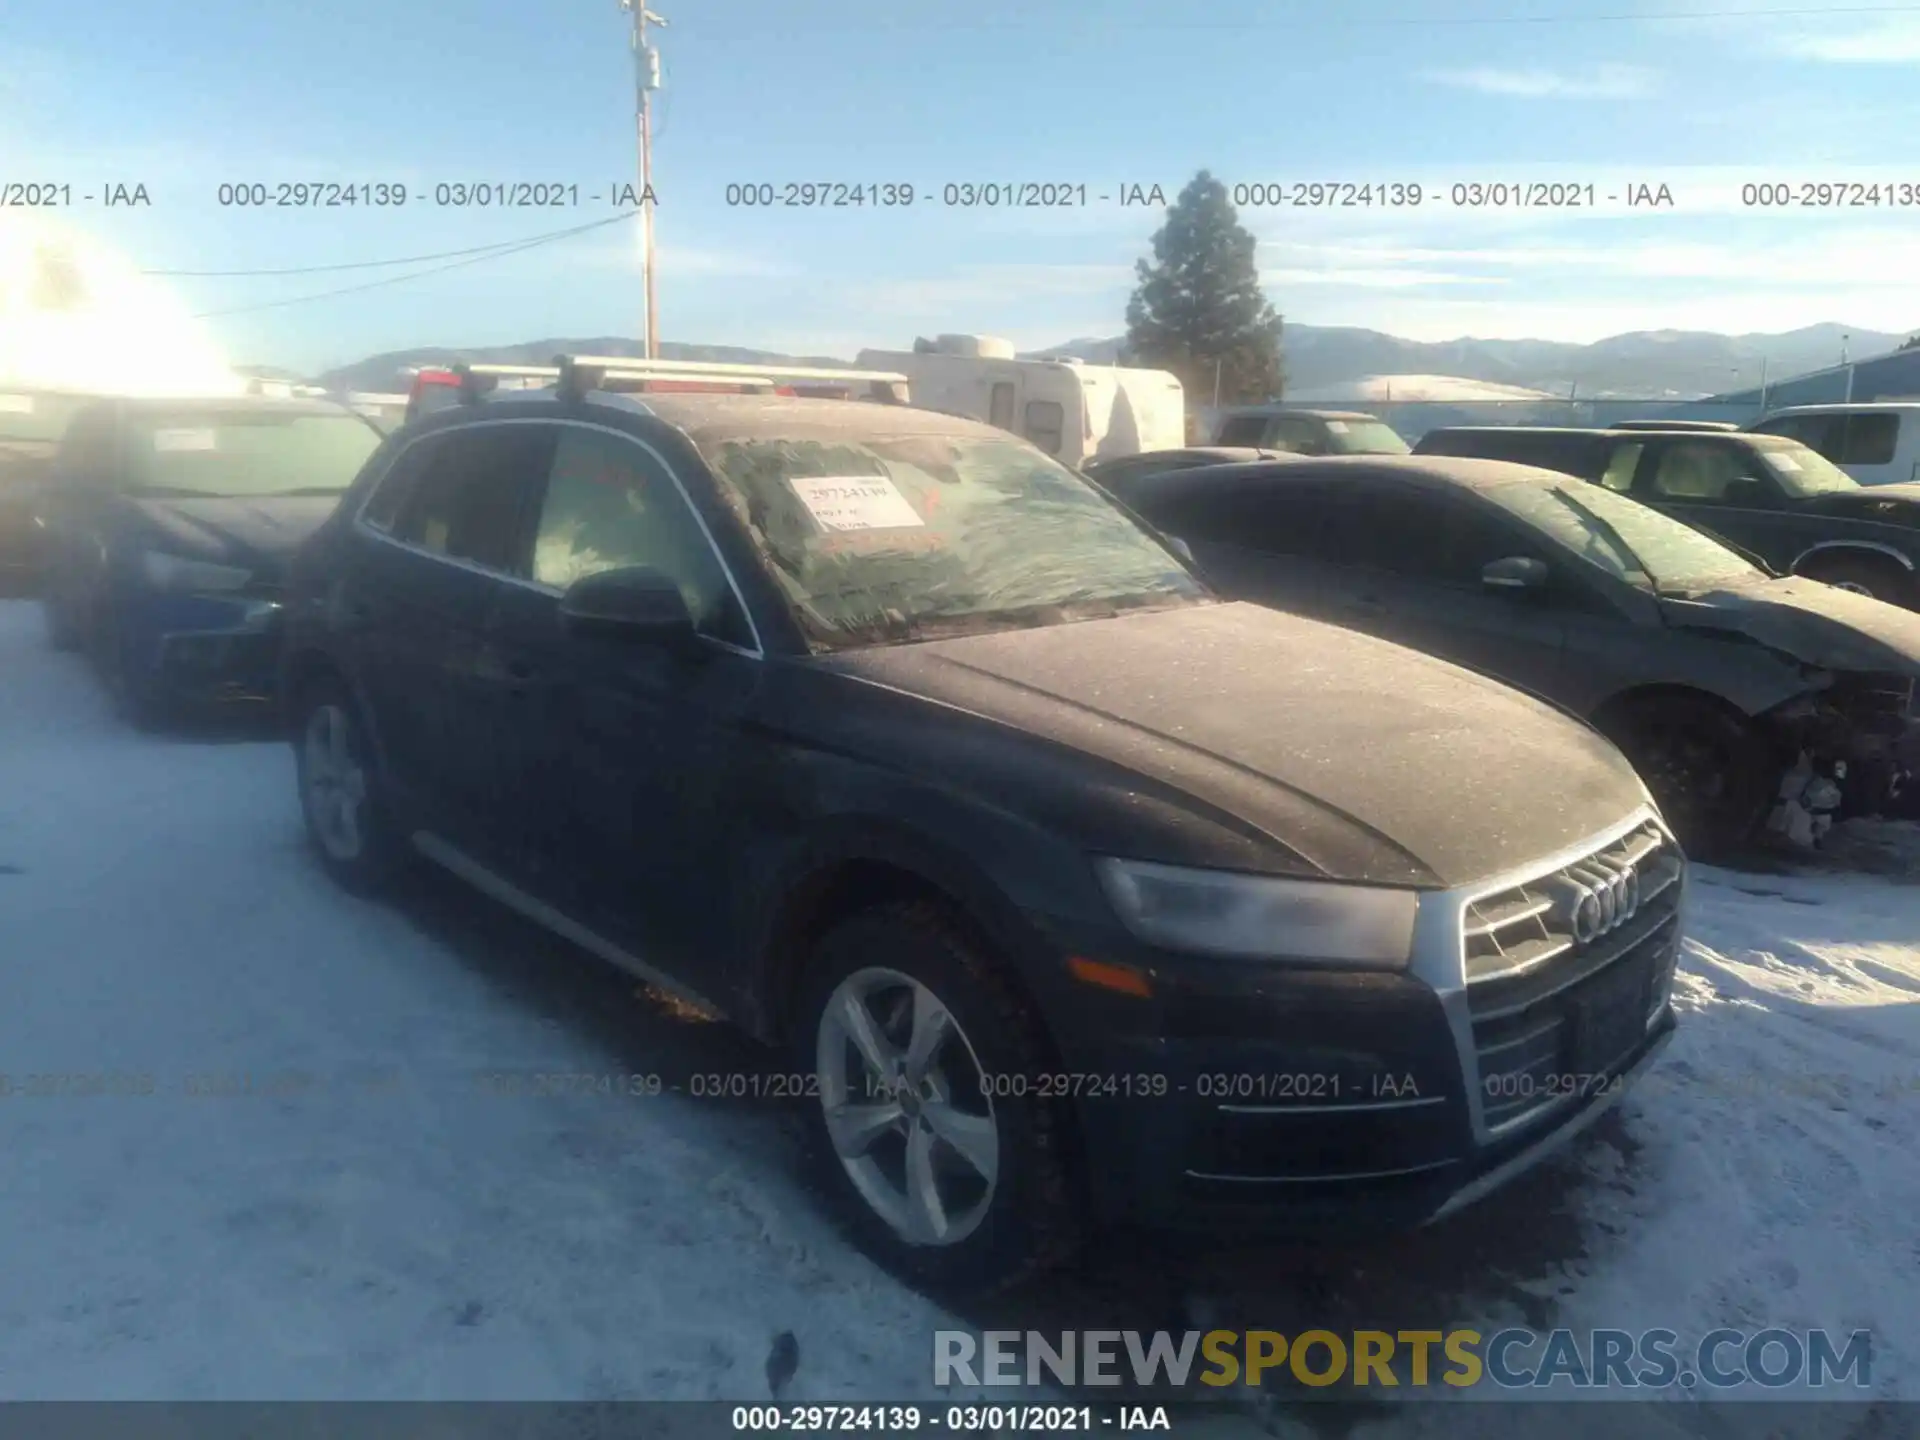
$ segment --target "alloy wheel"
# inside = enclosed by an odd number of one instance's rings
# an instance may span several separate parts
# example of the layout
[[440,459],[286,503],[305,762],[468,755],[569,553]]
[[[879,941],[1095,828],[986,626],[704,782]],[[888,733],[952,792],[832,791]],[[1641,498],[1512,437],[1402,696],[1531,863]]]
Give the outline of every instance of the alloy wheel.
[[828,1135],[841,1166],[869,1208],[903,1239],[918,1246],[947,1246],[960,1243],[980,1227],[993,1202],[999,1180],[1000,1134],[985,1073],[957,1018],[926,985],[898,971],[873,966],[853,973],[835,988],[822,1011],[817,1032],[817,1075]]
[[330,857],[348,863],[359,858],[365,847],[364,814],[368,790],[366,770],[358,755],[350,719],[340,705],[330,703],[316,706],[309,715],[303,737],[303,775],[308,810],[317,838]]

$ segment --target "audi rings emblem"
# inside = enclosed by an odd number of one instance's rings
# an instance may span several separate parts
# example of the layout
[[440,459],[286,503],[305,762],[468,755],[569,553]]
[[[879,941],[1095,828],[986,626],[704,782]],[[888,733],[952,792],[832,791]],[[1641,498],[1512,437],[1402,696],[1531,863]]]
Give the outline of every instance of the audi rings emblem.
[[1640,906],[1640,884],[1637,866],[1618,869],[1595,862],[1588,862],[1571,868],[1558,877],[1562,914],[1578,943],[1587,944],[1609,933],[1633,918]]

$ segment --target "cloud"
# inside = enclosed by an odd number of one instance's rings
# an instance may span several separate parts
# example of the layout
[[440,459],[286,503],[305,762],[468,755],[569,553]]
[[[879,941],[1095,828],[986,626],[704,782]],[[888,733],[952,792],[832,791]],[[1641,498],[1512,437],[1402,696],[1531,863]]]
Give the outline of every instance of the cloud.
[[1326,268],[1297,268],[1261,271],[1262,284],[1269,286],[1326,285],[1373,289],[1392,289],[1447,285],[1497,285],[1505,282],[1499,277],[1436,270],[1385,268],[1355,268],[1337,265]]
[[1604,64],[1582,73],[1540,69],[1515,70],[1488,68],[1436,71],[1427,77],[1436,83],[1493,96],[1533,99],[1628,99],[1644,96],[1652,89],[1653,73],[1638,67]]
[[[1536,278],[1549,279],[1558,290],[1609,279],[1700,282],[1723,291],[1769,287],[1803,295],[1849,290],[1872,284],[1899,284],[1920,275],[1920,233],[1903,226],[1878,229],[1832,230],[1765,240],[1691,242],[1661,239],[1499,246],[1375,242],[1320,244],[1289,242],[1262,247],[1289,262],[1280,269],[1262,269],[1263,284],[1347,284],[1362,288],[1408,288],[1424,284],[1503,283]],[[1387,285],[1372,276],[1408,277],[1404,286]]]
[[1793,58],[1840,64],[1884,64],[1907,65],[1920,64],[1920,23],[1907,19],[1885,21],[1866,27],[1839,33],[1828,31],[1781,35],[1774,40],[1774,49]]

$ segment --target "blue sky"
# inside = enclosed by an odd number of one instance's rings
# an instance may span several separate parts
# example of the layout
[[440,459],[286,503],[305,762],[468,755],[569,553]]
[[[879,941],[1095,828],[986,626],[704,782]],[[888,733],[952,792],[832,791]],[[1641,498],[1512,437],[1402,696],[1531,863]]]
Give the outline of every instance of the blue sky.
[[[1146,252],[1159,212],[1105,202],[1063,210],[957,210],[938,203],[946,182],[1051,181],[1101,191],[1159,184],[1170,196],[1203,165],[1228,182],[1414,182],[1440,198],[1411,209],[1244,208],[1275,306],[1293,322],[1364,325],[1426,340],[1469,335],[1587,340],[1633,328],[1776,330],[1827,320],[1890,331],[1920,328],[1920,4],[1863,14],[1860,6],[1769,0],[1213,0],[1197,5],[980,0],[970,4],[655,0],[666,19],[655,150],[662,338],[842,355],[944,329],[1002,334],[1025,346],[1121,331],[1133,260]],[[146,184],[153,205],[136,211],[79,204],[55,217],[150,270],[249,270],[348,263],[464,249],[583,224],[612,212],[586,198],[635,177],[632,63],[618,0],[332,0],[324,6],[237,0],[9,0],[0,40],[0,181]],[[247,309],[426,268],[166,280],[207,325],[234,359],[312,369],[407,345],[500,343],[553,335],[639,332],[638,228],[626,224],[494,261],[311,303]],[[219,206],[219,185],[248,181],[397,182],[429,199],[400,209],[240,210]],[[728,183],[806,181],[914,184],[922,194],[909,210],[745,210],[724,203]],[[1906,208],[1743,210],[1742,185],[1855,179],[1909,189]],[[1597,209],[1548,213],[1453,207],[1451,185],[1502,180],[1596,185]],[[580,187],[579,206],[533,210],[434,208],[439,182],[544,181]],[[1604,197],[1638,183],[1669,186],[1672,211],[1627,211]]]

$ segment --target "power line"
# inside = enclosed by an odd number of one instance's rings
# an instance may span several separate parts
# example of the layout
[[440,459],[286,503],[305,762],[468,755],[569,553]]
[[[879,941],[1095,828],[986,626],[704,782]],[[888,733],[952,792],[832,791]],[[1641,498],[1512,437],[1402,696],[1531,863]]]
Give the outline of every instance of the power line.
[[566,229],[476,247],[391,259],[274,269],[224,270],[147,270],[140,272],[145,276],[179,278],[223,278],[289,276],[389,267],[502,252],[507,253],[522,246],[567,238],[631,218],[636,212],[624,212],[615,216]]
[[205,319],[279,308],[364,292],[434,275],[537,248],[585,231],[637,217],[640,211],[630,211],[592,225],[520,242],[508,248],[492,250],[428,269],[348,287],[256,304],[198,313],[191,318]]

